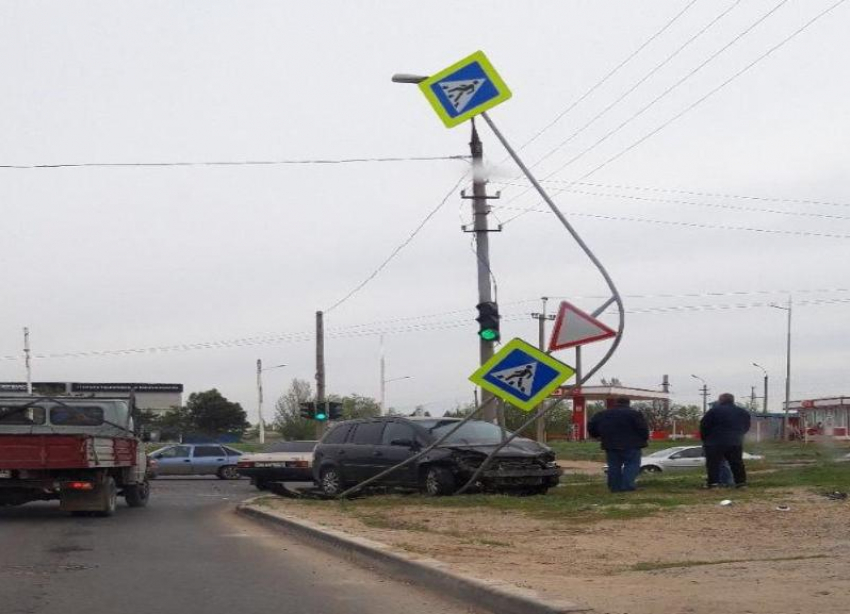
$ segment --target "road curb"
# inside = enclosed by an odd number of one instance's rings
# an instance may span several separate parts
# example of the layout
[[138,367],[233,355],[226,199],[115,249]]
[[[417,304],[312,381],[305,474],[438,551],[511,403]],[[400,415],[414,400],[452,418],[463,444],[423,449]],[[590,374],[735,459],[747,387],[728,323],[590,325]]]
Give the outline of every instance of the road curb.
[[253,503],[256,499],[247,501],[237,506],[237,513],[271,525],[296,538],[337,556],[342,556],[359,564],[374,568],[395,579],[412,583],[477,608],[483,608],[499,614],[565,614],[575,612],[591,612],[591,608],[566,600],[543,598],[535,591],[497,580],[485,580],[455,572],[445,563],[430,558],[416,557],[400,552],[385,544],[332,529],[276,511],[261,508]]

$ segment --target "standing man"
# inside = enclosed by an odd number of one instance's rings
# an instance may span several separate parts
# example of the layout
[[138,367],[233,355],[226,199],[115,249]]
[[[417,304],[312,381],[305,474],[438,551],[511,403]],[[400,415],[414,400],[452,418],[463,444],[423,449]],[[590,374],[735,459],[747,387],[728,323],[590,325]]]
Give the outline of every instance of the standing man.
[[623,397],[616,399],[614,408],[604,410],[594,415],[588,424],[589,436],[601,440],[601,447],[605,450],[608,465],[607,478],[608,487],[611,492],[635,491],[635,480],[640,471],[641,459],[641,449],[648,445],[649,431],[644,416],[638,411],[631,408],[629,399]]
[[746,472],[742,457],[744,436],[750,429],[751,417],[748,411],[736,405],[733,394],[725,393],[719,396],[718,400],[702,418],[700,424],[700,433],[705,451],[708,488],[717,488],[720,484],[721,466],[724,460],[729,463],[736,488],[746,487]]

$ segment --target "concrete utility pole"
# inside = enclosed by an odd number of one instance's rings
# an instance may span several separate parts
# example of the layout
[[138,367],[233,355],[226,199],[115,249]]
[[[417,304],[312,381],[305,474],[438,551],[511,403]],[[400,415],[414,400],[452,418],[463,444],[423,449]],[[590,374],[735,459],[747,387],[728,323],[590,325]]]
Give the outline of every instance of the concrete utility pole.
[[[491,272],[489,254],[489,235],[488,216],[490,209],[487,200],[499,196],[487,196],[486,183],[483,166],[483,146],[478,134],[474,119],[471,121],[472,129],[470,147],[472,156],[473,176],[473,194],[471,198],[473,203],[473,233],[475,231],[478,281],[478,303],[492,302]],[[488,391],[482,390],[482,403],[486,405],[482,413],[482,419],[491,422],[496,422],[499,414],[495,403],[488,402],[493,395]],[[482,365],[494,355],[494,342],[480,339],[480,361]],[[463,198],[470,198],[464,195]]]
[[755,386],[751,386],[750,408],[754,413],[757,409],[756,404],[756,399]]
[[[546,321],[555,319],[555,315],[547,315],[546,311],[547,305],[548,297],[542,297],[542,311],[539,313],[532,313],[531,317],[538,320],[539,328],[539,342],[538,346],[541,351],[546,351]],[[546,433],[545,418],[537,421],[537,431],[536,435],[537,441],[543,443],[546,439]],[[544,404],[541,404],[536,411]]]
[[257,359],[257,385],[258,399],[259,441],[260,445],[265,443],[265,431],[264,420],[262,411],[263,401],[262,372],[262,363],[261,359]]
[[31,368],[31,356],[29,338],[29,331],[28,327],[23,327],[24,339],[24,349],[25,361],[27,394],[31,396],[33,394]]
[[707,411],[707,401],[709,390],[705,381],[700,377],[696,375],[692,374],[692,377],[697,379],[704,384],[700,390],[703,398],[703,407],[702,412],[704,416]]
[[785,398],[784,409],[784,416],[782,430],[782,434],[783,440],[787,438],[789,434],[788,424],[789,418],[790,396],[791,368],[791,340],[792,312],[793,306],[792,297],[789,296],[787,306],[783,306],[774,304],[770,306],[787,312],[786,358]]
[[764,387],[763,406],[763,414],[768,414],[768,374],[766,370],[760,365],[756,363],[751,363],[756,367],[762,370],[763,374]]
[[[316,407],[325,410],[326,396],[324,341],[323,311],[316,311],[316,377]],[[320,438],[324,433],[324,422],[317,422],[316,427],[317,438]]]

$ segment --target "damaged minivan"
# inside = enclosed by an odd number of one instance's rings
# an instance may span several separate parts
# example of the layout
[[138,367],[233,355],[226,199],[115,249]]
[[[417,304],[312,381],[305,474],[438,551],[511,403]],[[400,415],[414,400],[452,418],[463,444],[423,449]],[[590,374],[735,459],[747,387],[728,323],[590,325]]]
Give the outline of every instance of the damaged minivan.
[[[328,496],[336,496],[349,487],[364,481],[414,456],[456,427],[460,418],[385,417],[348,421],[337,424],[326,433],[314,451],[313,474],[317,486]],[[417,460],[396,470],[374,485],[385,488],[416,489],[433,496],[452,494],[465,484],[486,458],[510,433],[491,423],[470,419],[439,445]],[[558,484],[562,471],[555,462],[555,454],[551,449],[532,440],[517,437],[501,450],[480,477],[474,488],[479,492],[510,492],[518,494],[543,494]]]

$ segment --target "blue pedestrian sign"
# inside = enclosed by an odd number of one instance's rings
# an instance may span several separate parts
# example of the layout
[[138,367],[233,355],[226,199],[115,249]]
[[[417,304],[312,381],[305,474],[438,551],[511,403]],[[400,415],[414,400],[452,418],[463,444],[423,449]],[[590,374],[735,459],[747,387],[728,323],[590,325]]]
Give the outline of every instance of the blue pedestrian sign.
[[495,70],[483,52],[479,51],[421,82],[419,86],[441,119],[447,127],[453,127],[487,110],[511,97],[511,93],[507,86]]
[[572,377],[575,373],[574,369],[516,337],[508,343],[469,378],[475,384],[524,411],[531,411],[560,386],[565,381]]

